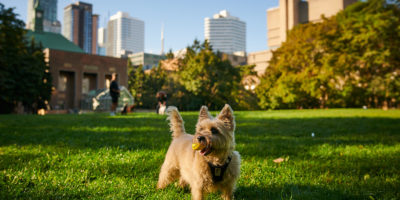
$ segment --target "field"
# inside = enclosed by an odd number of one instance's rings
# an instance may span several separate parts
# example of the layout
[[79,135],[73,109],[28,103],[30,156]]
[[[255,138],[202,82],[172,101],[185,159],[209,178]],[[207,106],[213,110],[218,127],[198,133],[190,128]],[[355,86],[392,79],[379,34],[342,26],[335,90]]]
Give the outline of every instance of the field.
[[[235,112],[237,124],[236,136],[237,148],[242,157],[241,175],[235,194],[235,199],[400,199],[400,110],[390,110],[332,109],[330,110],[302,110]],[[155,190],[159,170],[171,138],[166,117],[150,113],[134,113],[127,116],[110,117],[106,114],[60,115],[35,116],[29,115],[0,115],[0,199],[190,199],[190,192],[177,188],[172,184],[164,190]],[[187,132],[193,134],[198,112],[182,112]],[[211,194],[206,199],[220,199],[219,194]],[[284,162],[276,163],[272,160],[283,158]]]

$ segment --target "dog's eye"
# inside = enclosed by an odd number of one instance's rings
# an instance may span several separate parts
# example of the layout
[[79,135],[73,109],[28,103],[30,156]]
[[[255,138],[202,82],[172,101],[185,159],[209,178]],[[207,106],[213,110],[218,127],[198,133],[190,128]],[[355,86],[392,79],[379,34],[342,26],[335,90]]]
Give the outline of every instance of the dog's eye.
[[213,134],[218,134],[220,132],[215,128],[211,128],[212,135]]

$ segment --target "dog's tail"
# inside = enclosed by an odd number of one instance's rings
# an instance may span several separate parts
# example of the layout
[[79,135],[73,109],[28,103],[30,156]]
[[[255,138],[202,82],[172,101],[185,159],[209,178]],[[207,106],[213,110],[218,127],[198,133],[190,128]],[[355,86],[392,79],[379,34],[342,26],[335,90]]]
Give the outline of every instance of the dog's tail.
[[177,108],[173,106],[169,106],[166,112],[168,116],[167,120],[171,121],[170,122],[170,129],[172,133],[172,137],[175,138],[176,138],[184,134],[185,132],[184,123],[182,118]]

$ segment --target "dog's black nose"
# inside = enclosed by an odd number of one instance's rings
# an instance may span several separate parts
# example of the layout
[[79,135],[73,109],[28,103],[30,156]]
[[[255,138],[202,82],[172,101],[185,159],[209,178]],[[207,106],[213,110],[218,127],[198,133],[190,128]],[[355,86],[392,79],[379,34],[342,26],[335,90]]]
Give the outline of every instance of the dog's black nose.
[[204,136],[198,136],[197,139],[199,142],[205,141],[206,140]]

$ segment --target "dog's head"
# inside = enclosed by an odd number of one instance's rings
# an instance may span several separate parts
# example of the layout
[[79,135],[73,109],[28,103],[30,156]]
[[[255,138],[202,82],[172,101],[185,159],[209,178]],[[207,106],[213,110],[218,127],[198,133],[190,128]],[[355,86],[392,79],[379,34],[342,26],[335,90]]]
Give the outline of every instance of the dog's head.
[[214,118],[209,114],[207,106],[202,106],[200,112],[198,121],[196,127],[196,132],[192,142],[195,144],[201,144],[202,148],[198,150],[202,156],[211,156],[218,157],[226,154],[234,149],[235,145],[234,133],[235,127],[235,121],[233,111],[230,106],[226,104],[219,114]]

